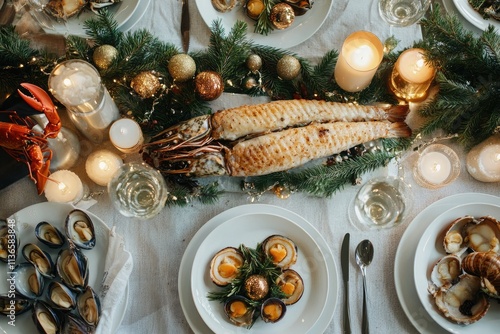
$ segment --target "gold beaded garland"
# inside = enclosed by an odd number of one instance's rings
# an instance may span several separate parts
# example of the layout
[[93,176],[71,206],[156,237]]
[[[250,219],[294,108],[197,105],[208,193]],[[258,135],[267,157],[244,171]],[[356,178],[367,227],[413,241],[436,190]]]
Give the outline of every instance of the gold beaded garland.
[[301,68],[300,62],[294,57],[289,55],[285,55],[278,61],[277,66],[277,73],[279,77],[285,80],[292,80],[296,78],[300,74]]
[[136,75],[132,80],[130,86],[140,97],[145,98],[152,98],[161,87],[160,81],[156,75],[150,71],[145,71]]
[[293,22],[295,18],[295,14],[291,6],[283,2],[281,2],[272,7],[270,14],[270,20],[274,26],[276,28],[280,30],[286,29],[286,28],[290,27]]
[[195,79],[195,90],[198,95],[204,100],[209,101],[217,99],[221,95],[224,90],[224,83],[222,78],[219,73],[212,71],[205,71],[198,74]]
[[94,63],[99,69],[104,70],[109,68],[109,67],[117,56],[118,54],[118,50],[114,47],[110,45],[101,45],[96,48],[93,53],[93,59]]
[[184,82],[192,78],[196,71],[196,64],[192,57],[186,54],[177,54],[172,57],[169,61],[168,66],[168,70],[170,74],[174,80],[180,82]]

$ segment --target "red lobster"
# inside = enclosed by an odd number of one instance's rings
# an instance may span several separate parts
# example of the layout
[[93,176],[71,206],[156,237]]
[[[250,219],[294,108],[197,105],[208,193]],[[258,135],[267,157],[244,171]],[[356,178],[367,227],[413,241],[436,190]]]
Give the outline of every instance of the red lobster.
[[38,194],[42,194],[47,180],[50,173],[49,169],[52,156],[52,152],[48,147],[47,138],[56,138],[61,128],[61,121],[54,105],[48,94],[41,88],[35,85],[27,83],[22,83],[21,86],[28,90],[32,96],[28,96],[19,90],[18,93],[26,103],[36,110],[44,113],[48,119],[48,123],[45,128],[43,133],[32,129],[35,125],[34,121],[28,117],[21,118],[15,111],[11,111],[10,119],[14,123],[0,122],[0,146],[10,155],[16,160],[24,163],[28,166],[30,177],[35,183],[37,187]]

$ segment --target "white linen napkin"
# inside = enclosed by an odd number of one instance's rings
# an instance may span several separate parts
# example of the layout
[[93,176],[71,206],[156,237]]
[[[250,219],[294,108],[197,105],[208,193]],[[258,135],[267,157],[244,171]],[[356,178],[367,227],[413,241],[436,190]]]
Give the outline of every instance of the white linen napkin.
[[96,334],[111,334],[115,332],[118,324],[121,320],[123,315],[121,308],[116,306],[125,302],[128,281],[133,267],[133,262],[131,253],[124,249],[124,241],[122,236],[118,235],[114,227],[110,230],[109,237],[109,242],[107,254],[105,262],[105,269],[100,290],[100,295],[102,311],[99,323],[96,330]]

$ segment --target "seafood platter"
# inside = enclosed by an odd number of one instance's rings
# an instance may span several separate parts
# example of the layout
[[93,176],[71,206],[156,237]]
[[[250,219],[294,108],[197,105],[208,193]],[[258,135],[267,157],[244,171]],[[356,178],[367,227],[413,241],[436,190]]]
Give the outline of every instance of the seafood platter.
[[[94,333],[101,317],[101,303],[99,291],[104,269],[104,256],[108,242],[108,228],[96,217],[84,211],[67,204],[51,203],[40,203],[24,209],[3,221],[0,230],[3,252],[0,253],[2,279],[0,283],[0,312],[4,315],[0,319],[0,327],[10,333]],[[15,254],[9,247],[9,240],[15,236]],[[124,312],[126,305],[118,304],[117,307]]]
[[28,0],[32,9],[30,13],[40,24],[43,29],[47,32],[68,34],[86,37],[84,25],[85,21],[96,17],[96,13],[100,10],[104,8],[114,15],[113,17],[117,24],[118,28],[124,26],[131,18],[134,13],[140,6],[141,0]]
[[[271,8],[268,3],[270,0],[196,0],[196,4],[201,15],[207,26],[211,27],[214,21],[220,20],[224,28],[229,31],[237,21],[245,22],[247,26],[247,37],[260,45],[277,46],[286,48],[294,46],[308,39],[320,28],[327,17],[334,0],[323,0],[319,1],[307,0],[290,0],[274,1],[275,5]],[[267,28],[262,29],[263,25]]]
[[500,325],[500,222],[496,217],[500,217],[500,207],[483,204],[467,204],[450,209],[437,217],[429,226],[424,233],[417,248],[414,265],[415,275],[415,285],[421,302],[434,320],[442,327],[450,332],[471,333],[493,333]]
[[[323,332],[330,321],[337,296],[337,275],[333,266],[324,258],[332,256],[323,252],[323,246],[319,246],[306,229],[312,229],[293,217],[279,216],[278,210],[271,206],[251,205],[253,211],[244,211],[249,205],[228,210],[237,213],[225,219],[213,228],[213,223],[207,222],[213,229],[204,237],[195,253],[191,266],[191,299],[205,327],[216,333],[229,333],[237,331],[241,328],[251,328],[251,333],[269,333],[270,330],[290,333]],[[185,306],[186,297],[179,286],[184,313],[188,312]],[[254,211],[261,206],[264,211]],[[181,270],[185,263],[183,258]],[[189,321],[192,316],[186,315]]]

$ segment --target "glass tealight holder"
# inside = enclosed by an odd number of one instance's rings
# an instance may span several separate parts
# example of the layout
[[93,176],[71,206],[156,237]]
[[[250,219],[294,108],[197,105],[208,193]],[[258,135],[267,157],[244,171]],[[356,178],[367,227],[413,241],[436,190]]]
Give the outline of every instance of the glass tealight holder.
[[454,150],[447,146],[442,144],[433,144],[424,148],[419,154],[416,164],[414,165],[413,174],[415,180],[420,186],[431,189],[436,189],[448,185],[456,180],[460,173],[461,166],[459,157]]
[[391,176],[376,177],[369,180],[361,187],[350,204],[348,213],[351,223],[357,228],[362,231],[391,228],[398,225],[403,222],[405,217],[407,217],[411,209],[412,200],[408,185],[400,178]]
[[163,209],[168,195],[168,191],[166,183],[160,172],[152,167],[144,163],[127,163],[120,167],[114,174],[112,179],[108,184],[108,192],[111,200],[116,209],[123,215],[127,217],[134,217],[142,219],[146,219],[154,217]]
[[423,17],[430,6],[432,0],[378,0],[378,8],[381,18],[392,26],[403,27],[412,25],[418,22]]

